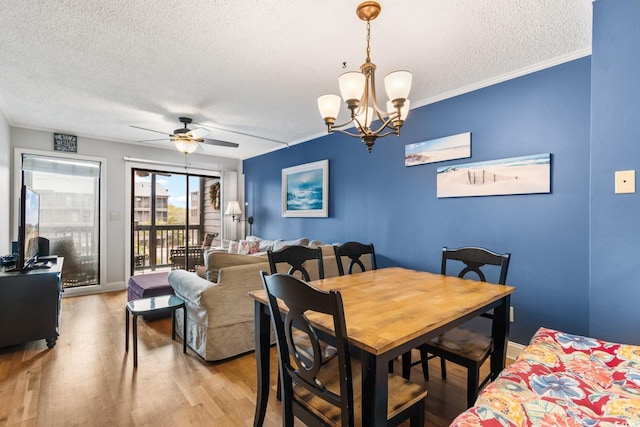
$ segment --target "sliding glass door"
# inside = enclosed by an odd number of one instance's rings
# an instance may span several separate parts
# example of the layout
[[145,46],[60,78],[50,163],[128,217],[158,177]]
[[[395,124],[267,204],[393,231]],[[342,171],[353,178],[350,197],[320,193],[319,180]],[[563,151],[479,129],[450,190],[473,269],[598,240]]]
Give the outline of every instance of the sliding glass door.
[[220,235],[221,215],[219,204],[219,191],[213,191],[220,186],[220,178],[136,168],[132,170],[132,222],[131,275],[140,274],[150,271],[160,271],[179,268],[192,271],[204,263],[203,254],[205,249],[221,245]]
[[100,271],[100,193],[101,163],[97,161],[79,160],[28,154],[22,154],[22,181],[40,195],[40,236],[49,240],[49,253],[64,257],[62,276],[63,288],[72,288],[90,285],[99,285]]

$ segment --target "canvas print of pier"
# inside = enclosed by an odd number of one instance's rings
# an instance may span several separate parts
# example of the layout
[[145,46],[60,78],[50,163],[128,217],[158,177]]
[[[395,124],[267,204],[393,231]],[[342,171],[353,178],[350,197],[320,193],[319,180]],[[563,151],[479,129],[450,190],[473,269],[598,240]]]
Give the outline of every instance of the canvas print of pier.
[[550,177],[551,163],[551,157],[550,153],[541,154],[496,160],[439,167],[437,171],[437,198],[500,195],[547,193],[551,192],[551,181]]
[[471,157],[471,132],[459,134],[406,145],[405,148],[405,166],[412,166],[424,164]]
[[283,169],[282,174],[282,216],[289,217],[328,217],[328,160],[315,162]]

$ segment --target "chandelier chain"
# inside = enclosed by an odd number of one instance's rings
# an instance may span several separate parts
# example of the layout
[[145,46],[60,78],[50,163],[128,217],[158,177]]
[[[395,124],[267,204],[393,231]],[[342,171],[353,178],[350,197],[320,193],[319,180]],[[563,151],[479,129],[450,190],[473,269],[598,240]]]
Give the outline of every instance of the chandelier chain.
[[370,62],[371,61],[370,56],[370,20],[368,20],[367,23],[367,35],[366,39],[367,45],[366,52],[367,56],[366,58],[366,62]]

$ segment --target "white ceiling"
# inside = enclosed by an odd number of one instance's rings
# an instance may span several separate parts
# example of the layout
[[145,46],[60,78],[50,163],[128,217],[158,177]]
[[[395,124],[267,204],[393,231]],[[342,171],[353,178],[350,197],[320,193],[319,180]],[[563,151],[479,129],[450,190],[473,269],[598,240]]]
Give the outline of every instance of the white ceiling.
[[[358,0],[297,1],[285,0],[191,0],[1,0],[0,5],[0,107],[11,125],[123,142],[156,138],[158,134],[129,127],[135,125],[170,133],[181,125],[176,118],[185,115],[213,131],[208,137],[240,143],[237,149],[206,146],[205,153],[243,159],[279,148],[283,144],[218,130],[225,129],[294,144],[325,134],[326,130],[317,110],[316,98],[325,93],[338,93],[337,79],[345,61],[349,70],[358,69],[365,58],[366,24],[354,15]],[[382,14],[372,23],[371,58],[377,67],[378,82],[388,72],[402,68],[413,72],[412,108],[531,71],[590,54],[592,0],[381,0]]]

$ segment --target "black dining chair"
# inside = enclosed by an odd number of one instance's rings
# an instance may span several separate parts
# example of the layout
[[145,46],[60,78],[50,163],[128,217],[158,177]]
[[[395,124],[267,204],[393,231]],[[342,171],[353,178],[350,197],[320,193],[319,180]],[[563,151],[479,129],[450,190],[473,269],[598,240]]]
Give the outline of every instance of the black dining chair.
[[308,261],[316,261],[317,267],[317,279],[324,279],[324,272],[322,252],[321,248],[311,248],[307,246],[297,245],[292,245],[276,251],[268,250],[267,252],[271,274],[277,273],[277,265],[283,263],[289,264],[288,275],[300,274],[302,279],[310,282],[311,278],[308,268],[304,265]]
[[[420,361],[411,363],[411,353],[403,354],[403,376],[408,379],[410,375],[410,367],[417,364],[421,364],[425,380],[429,380],[428,360],[440,356],[442,377],[446,380],[446,359],[467,368],[467,404],[470,408],[474,403],[481,388],[488,382],[496,378],[499,372],[491,372],[480,382],[480,368],[493,352],[493,337],[489,335],[464,326],[447,331],[429,342],[418,347],[420,354]],[[462,268],[456,276],[463,278],[470,274],[478,277],[466,277],[486,282],[486,276],[482,269],[486,266],[496,266],[499,271],[498,284],[505,285],[510,258],[510,253],[500,254],[480,247],[465,247],[457,249],[450,249],[443,247],[442,254],[441,274],[446,275],[449,261],[458,262]],[[493,319],[493,310],[480,315],[486,318]]]
[[[276,340],[282,392],[282,413],[284,426],[294,426],[294,416],[308,426],[361,426],[361,397],[362,386],[358,383],[361,376],[361,366],[357,360],[351,358],[341,292],[320,290],[305,282],[290,275],[280,274],[268,275],[261,271],[262,282],[266,293]],[[388,424],[395,426],[409,419],[412,427],[424,426],[424,402],[427,392],[425,388],[391,373],[388,378],[389,384],[388,402],[377,402],[388,408]],[[313,313],[331,315],[337,356],[327,363],[320,354],[321,336],[309,320]],[[307,334],[314,350],[310,353],[298,347],[293,336],[294,332]],[[279,300],[286,306],[286,314],[282,315]]]
[[[317,270],[317,277],[313,278],[324,279],[324,273],[322,253],[321,248],[311,248],[307,246],[297,245],[291,245],[283,248],[277,251],[268,250],[267,253],[271,274],[278,273],[277,264],[286,264],[289,266],[287,274],[292,275],[299,275],[304,281],[311,281],[311,275],[309,271],[312,266],[306,263],[315,261],[315,266]],[[311,344],[308,340],[306,334],[294,334],[294,337],[299,347],[311,352]],[[328,361],[336,355],[336,347],[323,343],[322,350],[323,360]],[[278,383],[276,393],[277,400],[281,400],[281,392],[280,383]]]
[[347,270],[347,274],[352,274],[354,266],[358,266],[361,272],[366,271],[366,267],[360,258],[365,255],[369,255],[370,261],[371,269],[377,269],[377,266],[374,247],[373,243],[365,244],[351,241],[340,245],[333,245],[334,252],[336,260],[339,275],[341,276],[345,274],[343,262],[343,258],[348,258],[349,262]]

